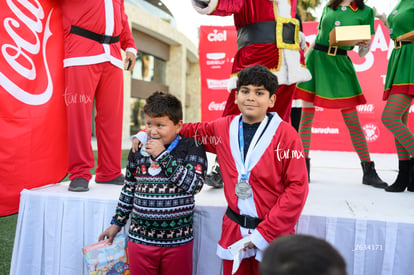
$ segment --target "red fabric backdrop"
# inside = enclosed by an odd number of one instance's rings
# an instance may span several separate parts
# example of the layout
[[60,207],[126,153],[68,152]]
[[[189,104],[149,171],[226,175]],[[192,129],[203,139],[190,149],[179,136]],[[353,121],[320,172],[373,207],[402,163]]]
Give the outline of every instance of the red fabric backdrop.
[[[383,125],[380,119],[385,103],[382,98],[388,59],[393,47],[392,43],[389,38],[388,29],[384,27],[380,21],[376,19],[375,26],[376,33],[373,39],[370,53],[364,58],[360,58],[356,51],[349,52],[349,56],[353,60],[361,86],[368,103],[357,108],[371,153],[395,153],[395,148],[393,136]],[[234,27],[201,26],[200,30],[199,53],[200,59],[202,106],[202,121],[208,121],[220,117],[228,95],[226,88],[227,80],[231,71],[232,59],[236,51],[236,44],[237,34]],[[311,150],[354,151],[350,139],[348,131],[338,110],[333,110],[317,108],[312,131],[312,137]],[[303,26],[308,42],[312,42],[317,32],[317,22],[304,22]],[[412,119],[409,119],[410,127],[414,127]]]
[[25,188],[31,188],[58,182],[66,175],[67,167],[67,136],[65,110],[63,94],[64,85],[63,64],[63,39],[60,10],[53,2],[45,0],[29,1],[0,0],[0,97],[0,216],[16,213],[18,210],[20,191]]

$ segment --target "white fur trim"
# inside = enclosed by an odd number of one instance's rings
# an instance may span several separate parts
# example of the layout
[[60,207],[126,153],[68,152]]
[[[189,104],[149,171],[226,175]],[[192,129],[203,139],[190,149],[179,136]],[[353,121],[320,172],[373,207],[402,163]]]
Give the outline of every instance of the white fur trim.
[[232,90],[237,88],[237,83],[238,77],[236,76],[234,76],[230,78],[228,82],[227,87],[228,91],[231,92]]
[[136,56],[137,56],[137,51],[138,53],[137,49],[133,48],[126,48],[125,52],[126,50],[126,52],[130,52]]
[[280,16],[286,18],[291,18],[291,9],[290,0],[278,0],[277,6],[278,10],[278,16]]
[[123,69],[123,61],[116,58],[106,54],[99,54],[101,55],[90,56],[78,57],[68,58],[64,59],[64,67],[76,66],[87,65],[97,64],[99,63],[108,62],[108,61],[115,66],[121,69]]
[[310,73],[300,62],[300,55],[299,51],[295,50],[287,49],[282,49],[282,56],[279,56],[279,58],[282,58],[282,64],[280,70],[274,73],[278,76],[279,85],[285,84],[286,85],[290,85],[296,83],[304,82],[310,80],[312,77]]
[[[250,235],[249,236],[251,240],[255,245],[257,248],[257,252],[262,251],[263,251],[267,248],[269,244],[266,240],[260,233],[258,230],[254,230],[252,234]],[[257,253],[256,258],[259,261],[263,260],[262,259],[262,253]]]
[[205,2],[209,4],[208,5],[206,8],[201,8],[197,6],[194,2],[193,0],[192,2],[193,7],[198,13],[202,14],[206,14],[207,15],[212,13],[216,8],[218,4],[218,0],[210,0],[208,3],[207,1]]

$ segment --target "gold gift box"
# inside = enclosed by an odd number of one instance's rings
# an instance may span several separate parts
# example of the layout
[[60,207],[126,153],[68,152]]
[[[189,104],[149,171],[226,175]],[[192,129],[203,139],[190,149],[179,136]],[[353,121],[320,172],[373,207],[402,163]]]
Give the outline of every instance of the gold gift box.
[[359,42],[366,40],[370,40],[371,38],[370,25],[357,25],[353,26],[342,26],[336,27],[330,32],[329,41],[331,46],[355,46]]
[[397,41],[414,41],[414,31],[412,31],[407,33],[406,33],[400,36],[395,39]]

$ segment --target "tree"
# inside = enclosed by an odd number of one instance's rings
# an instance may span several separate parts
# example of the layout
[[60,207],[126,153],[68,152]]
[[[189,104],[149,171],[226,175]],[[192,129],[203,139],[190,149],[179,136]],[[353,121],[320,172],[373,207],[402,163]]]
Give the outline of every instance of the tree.
[[301,16],[302,21],[315,21],[315,17],[312,15],[311,10],[316,8],[317,7],[321,4],[321,0],[298,0],[297,3],[297,7],[300,18]]

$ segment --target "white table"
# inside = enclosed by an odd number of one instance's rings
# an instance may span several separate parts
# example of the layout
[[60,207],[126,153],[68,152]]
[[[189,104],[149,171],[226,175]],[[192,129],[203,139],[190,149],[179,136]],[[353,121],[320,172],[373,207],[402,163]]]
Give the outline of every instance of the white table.
[[[335,168],[336,164],[329,157],[329,164],[313,162],[309,197],[297,226],[297,233],[310,234],[327,240],[335,246],[345,258],[349,275],[414,275],[412,264],[414,257],[414,193],[391,194],[378,189],[362,185],[359,163],[353,159],[347,160],[348,155],[335,155],[341,162],[352,163],[355,167]],[[32,190],[24,190],[21,194],[21,199],[10,275],[79,275],[86,274],[81,247],[96,242],[99,235],[109,224],[119,196],[121,186],[91,184],[89,192],[81,193],[67,192],[67,182]],[[221,262],[215,254],[217,242],[220,236],[222,219],[226,206],[222,189],[215,189],[205,186],[202,192],[196,196],[196,207],[194,221],[194,242],[193,265],[194,275],[221,275]],[[385,180],[391,182],[395,177],[395,171],[379,170]],[[377,161],[377,168],[390,163],[387,159]]]
[[[83,261],[82,247],[97,241],[98,237],[109,224],[114,213],[121,187],[113,185],[90,184],[90,191],[83,193],[67,192],[67,184],[52,185],[33,190],[26,190],[22,191],[10,274],[32,275],[39,274],[50,275],[54,274],[67,275],[77,275],[88,274]],[[221,268],[221,262],[215,254],[217,244],[221,231],[221,219],[225,210],[225,200],[221,190],[216,189],[204,190],[196,209],[194,219],[194,249],[193,266],[194,274],[220,274]],[[215,199],[206,199],[211,196]],[[203,201],[208,202],[207,206]]]

